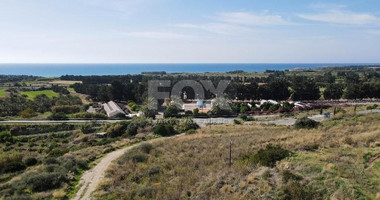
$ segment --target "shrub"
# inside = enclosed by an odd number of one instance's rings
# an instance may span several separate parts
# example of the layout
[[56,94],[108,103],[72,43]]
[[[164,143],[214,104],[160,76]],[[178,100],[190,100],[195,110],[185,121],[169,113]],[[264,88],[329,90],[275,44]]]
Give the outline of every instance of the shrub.
[[126,131],[127,135],[131,136],[135,136],[138,132],[138,126],[137,124],[132,122],[132,123],[129,124]]
[[241,114],[240,117],[242,120],[247,121],[248,117],[248,115],[246,114]]
[[65,113],[59,112],[61,113],[53,113],[47,118],[50,120],[67,120],[68,118]]
[[176,134],[176,130],[175,132],[173,125],[169,124],[157,124],[154,128],[153,130],[155,134],[163,136],[171,136]]
[[124,128],[121,124],[114,124],[109,128],[107,129],[107,133],[108,137],[114,138],[117,137],[121,136],[124,132],[125,129]]
[[51,150],[48,155],[48,157],[58,157],[62,156],[70,151],[68,150],[70,149],[61,149],[58,148]]
[[3,173],[9,173],[25,170],[27,166],[22,162],[18,161],[15,161],[5,164],[4,168],[2,170]]
[[25,110],[20,113],[20,116],[23,118],[29,118],[37,116],[37,114],[33,109],[29,108]]
[[105,114],[99,113],[91,113],[85,112],[81,112],[79,113],[73,114],[73,118],[91,119],[107,119],[107,116]]
[[178,125],[177,123],[176,129],[181,133],[185,132],[189,130],[195,130],[199,128],[199,125],[196,123],[190,118],[187,118],[179,120]]
[[152,144],[146,143],[142,143],[144,144],[141,144],[139,148],[140,148],[140,150],[144,153],[149,154],[153,148],[154,148]]
[[79,105],[59,105],[61,106],[56,106],[52,107],[52,111],[56,113],[60,113],[71,114],[81,112],[83,109],[83,107]]
[[240,158],[244,163],[251,164],[258,164],[269,167],[274,167],[277,161],[279,161],[289,156],[290,156],[291,152],[278,146],[273,146],[269,144],[265,149],[261,149],[255,154],[244,155]]
[[371,106],[367,106],[367,108],[365,109],[370,110],[376,109],[379,107],[377,106],[379,105],[375,104]]
[[196,130],[192,129],[186,131],[186,135],[189,135],[197,133],[196,132]]
[[0,143],[11,142],[13,142],[13,138],[10,132],[8,131],[4,131],[0,132]]
[[293,174],[293,173],[288,170],[283,170],[281,174],[283,182],[286,183],[290,180],[298,181],[304,179],[301,176]]
[[150,186],[146,186],[141,188],[136,191],[136,196],[141,197],[146,197],[143,199],[151,199],[155,196],[154,195],[156,192],[155,188]]
[[279,199],[288,200],[295,200],[314,199],[323,199],[321,193],[316,192],[316,190],[315,190],[309,186],[302,185],[299,183],[295,181],[291,181],[283,187],[280,192],[281,194]]
[[67,181],[66,175],[62,173],[58,172],[50,173],[42,172],[44,173],[40,173],[32,174],[28,175],[23,178],[23,182],[25,182],[28,188],[35,192],[39,192],[58,188],[62,185],[61,184]]
[[353,145],[354,143],[354,141],[352,137],[348,136],[344,138],[344,143],[348,145]]
[[297,119],[295,123],[295,127],[298,129],[305,128],[310,129],[315,128],[320,124],[314,120],[310,119],[307,117],[303,117],[298,119]]
[[49,157],[51,158],[47,158],[44,162],[45,165],[54,164],[59,164],[58,160],[55,158]]
[[132,155],[132,158],[131,158],[134,163],[144,162],[148,159],[147,155],[143,154],[136,154]]
[[80,129],[83,134],[88,134],[92,132],[92,130],[93,132],[92,125],[87,123],[83,125],[81,125]]
[[1,153],[0,156],[0,172],[2,171],[6,164],[13,162],[22,162],[23,155],[22,154],[18,152],[12,151],[13,152]]
[[31,158],[33,157],[29,158],[28,158],[24,161],[25,165],[29,167],[29,166],[33,166],[37,164],[38,162],[39,161],[35,158]]
[[233,120],[234,124],[238,124],[237,125],[241,124],[241,121],[237,119],[235,119]]
[[193,111],[193,115],[196,116],[200,115],[199,114],[199,109],[197,108],[196,107]]
[[167,107],[164,112],[164,116],[165,118],[170,117],[177,117],[179,112],[179,109],[175,106],[171,105]]
[[159,174],[161,170],[162,169],[158,166],[153,166],[149,168],[148,171],[148,175],[150,176],[154,176]]

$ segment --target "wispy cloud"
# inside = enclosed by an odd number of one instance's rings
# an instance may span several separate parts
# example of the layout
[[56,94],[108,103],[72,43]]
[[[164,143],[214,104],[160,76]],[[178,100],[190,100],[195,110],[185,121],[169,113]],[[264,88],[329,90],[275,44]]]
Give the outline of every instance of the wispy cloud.
[[213,33],[225,35],[233,35],[237,33],[242,34],[246,33],[247,34],[254,32],[254,29],[247,27],[243,27],[243,26],[225,23],[212,23],[196,24],[192,24],[186,23],[188,24],[178,24],[174,25],[175,27],[191,29],[196,29]]
[[284,19],[282,16],[278,15],[269,14],[266,12],[259,14],[244,12],[224,12],[226,13],[221,13],[217,15],[217,20],[228,23],[235,24],[245,25],[260,26],[266,26],[285,25],[290,25],[291,23]]
[[189,23],[177,24],[174,25],[175,27],[192,29],[196,29],[213,33],[227,35],[233,35],[240,34],[238,35],[251,34],[256,32],[259,27],[268,26],[280,26],[289,25],[294,24],[286,20],[280,15],[274,15],[270,14],[269,15],[267,11],[260,14],[256,14],[247,12],[225,12],[216,14],[211,18],[215,21],[212,22],[196,24]]
[[372,35],[376,35],[376,36],[380,35],[380,30],[367,30],[364,32]]
[[157,39],[188,39],[195,38],[195,36],[184,34],[176,33],[172,32],[168,32],[150,31],[144,31],[140,32],[132,32],[124,33],[123,35],[142,38]]
[[[324,11],[319,13],[307,14],[298,14],[297,16],[307,20],[322,22],[337,24],[352,25],[370,25],[379,24],[380,22],[380,18],[374,15],[367,13],[358,13],[346,10],[333,8],[335,9],[324,10],[326,11]],[[341,8],[345,8],[342,5]]]

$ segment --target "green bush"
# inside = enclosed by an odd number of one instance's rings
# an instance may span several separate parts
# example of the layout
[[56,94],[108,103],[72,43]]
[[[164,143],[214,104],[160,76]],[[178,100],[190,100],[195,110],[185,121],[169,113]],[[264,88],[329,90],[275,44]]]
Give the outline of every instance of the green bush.
[[59,105],[61,106],[56,106],[52,107],[52,112],[59,113],[71,114],[80,112],[84,110],[83,106],[77,105]]
[[298,129],[307,128],[305,129],[310,129],[318,127],[319,123],[317,121],[310,119],[307,117],[303,117],[298,119],[297,119],[295,123],[295,127]]
[[67,120],[68,118],[65,113],[59,112],[61,113],[53,113],[47,118],[50,120]]
[[246,114],[241,114],[240,117],[242,120],[247,121],[248,117],[248,115]]
[[191,130],[188,130],[185,132],[187,136],[188,135],[195,134],[196,132],[197,131],[193,129],[189,129]]
[[66,174],[58,172],[50,173],[42,172],[44,173],[41,173],[31,174],[26,176],[21,180],[26,184],[28,188],[35,192],[40,192],[53,189],[59,188],[62,184],[63,183],[67,181]]
[[309,186],[305,185],[301,185],[299,182],[295,181],[289,181],[280,191],[280,195],[278,199],[287,200],[296,200],[315,199],[323,199],[323,197],[322,193],[318,193],[316,190]]
[[154,176],[159,174],[161,170],[162,169],[158,166],[153,166],[149,168],[148,171],[148,175],[150,176]]
[[175,106],[171,105],[167,107],[164,112],[164,116],[165,118],[172,117],[177,117],[179,112],[179,109]]
[[234,124],[238,124],[237,125],[241,124],[241,121],[237,119],[235,119],[233,120]]
[[298,181],[303,179],[302,176],[301,176],[294,174],[288,170],[285,170],[281,172],[282,179],[284,183],[286,183],[291,180]]
[[31,157],[32,158],[27,158],[24,162],[26,166],[33,166],[37,164],[38,162],[39,161],[35,158]]
[[154,148],[152,144],[146,143],[142,143],[144,144],[141,144],[139,148],[141,151],[142,152],[148,154],[150,153],[153,148]]
[[19,171],[25,170],[27,166],[22,162],[18,161],[15,161],[5,164],[4,168],[2,170],[3,173],[11,173]]
[[89,119],[105,119],[109,118],[104,114],[100,113],[91,113],[85,112],[81,112],[79,113],[73,114],[73,118]]
[[137,163],[144,162],[148,159],[147,155],[139,153],[137,154],[132,155],[132,156],[131,158],[134,163]]
[[126,134],[130,136],[135,136],[138,132],[138,124],[132,122],[132,123],[129,124],[126,131]]
[[122,135],[123,135],[125,128],[124,126],[118,123],[116,124],[110,125],[112,126],[108,128],[106,132],[107,132],[107,136],[113,138],[118,137]]
[[240,158],[241,161],[247,164],[257,164],[269,167],[274,167],[277,161],[279,161],[291,155],[291,152],[279,146],[273,146],[270,144],[264,149],[260,149],[256,154],[252,154],[244,155]]
[[87,123],[83,125],[81,125],[80,129],[83,134],[88,134],[92,132],[93,130],[92,125]]
[[70,149],[61,149],[57,148],[52,150],[48,153],[48,157],[58,157],[62,156],[70,151],[68,150]]
[[155,134],[163,136],[171,136],[177,134],[175,130],[174,129],[173,125],[169,124],[157,124],[154,128],[153,130]]
[[0,132],[0,143],[11,142],[15,141],[14,140],[10,132],[8,131],[4,131]]
[[30,118],[34,117],[38,115],[33,109],[29,108],[25,110],[20,113],[20,116],[23,118]]
[[371,106],[367,106],[367,108],[365,109],[370,110],[376,109],[379,107],[377,106],[379,105],[375,104]]
[[190,118],[187,118],[179,120],[177,125],[176,126],[176,130],[181,133],[185,132],[189,130],[195,130],[199,128],[199,125],[196,123]]
[[53,164],[59,164],[58,160],[56,158],[50,157],[48,158],[44,161],[45,166],[46,165]]
[[17,162],[22,162],[23,155],[21,153],[13,151],[5,153],[3,152],[0,153],[0,172],[2,171],[6,164],[7,165],[8,163]]

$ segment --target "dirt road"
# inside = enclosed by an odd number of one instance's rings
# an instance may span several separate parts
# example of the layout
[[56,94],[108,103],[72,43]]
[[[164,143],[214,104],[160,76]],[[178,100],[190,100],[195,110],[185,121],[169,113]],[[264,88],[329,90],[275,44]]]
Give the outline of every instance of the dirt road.
[[114,161],[123,155],[123,154],[132,149],[139,146],[144,143],[151,143],[176,137],[179,137],[185,135],[183,134],[179,135],[173,136],[172,137],[160,138],[155,139],[130,146],[114,151],[104,156],[96,166],[89,170],[84,173],[81,178],[77,187],[81,187],[80,188],[76,194],[72,199],[73,200],[86,200],[91,199],[91,195],[96,189],[102,179],[104,178],[105,172],[112,162],[113,161]]

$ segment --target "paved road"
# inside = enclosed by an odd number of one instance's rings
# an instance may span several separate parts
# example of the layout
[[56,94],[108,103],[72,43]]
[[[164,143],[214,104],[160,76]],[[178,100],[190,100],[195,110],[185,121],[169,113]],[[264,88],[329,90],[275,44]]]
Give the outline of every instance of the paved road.
[[[94,121],[98,122],[99,123],[116,123],[121,121],[123,120],[64,120],[60,121],[42,120],[13,120],[9,121],[0,121],[0,124],[23,124],[27,123],[32,124],[47,124],[66,123],[90,123]],[[206,118],[204,119],[196,118],[193,120],[201,126],[204,126],[210,123],[213,124],[218,124],[233,123],[233,120],[237,118]]]
[[[87,200],[91,199],[91,194],[94,192],[101,181],[105,176],[105,172],[112,162],[118,159],[119,158],[128,151],[141,145],[142,143],[132,145],[112,152],[106,155],[102,158],[101,158],[100,162],[96,164],[96,166],[89,170],[85,172],[84,173],[81,178],[77,187],[81,187],[80,188],[76,194],[72,199],[73,200]],[[179,137],[183,136],[185,134],[180,134],[182,135],[171,136],[173,137],[160,138],[154,139],[143,143],[151,143],[172,138]]]
[[[285,125],[291,125],[295,124],[296,120],[296,118],[288,118],[284,119],[275,120],[265,121],[256,121],[257,123],[264,124],[268,124]],[[325,115],[314,115],[309,117],[307,117],[316,121],[322,121],[326,119],[328,119],[323,116]],[[380,113],[380,109],[373,109],[375,110],[370,110],[358,111],[357,114],[363,114],[376,113]]]
[[[26,123],[35,124],[44,124],[67,123],[90,123],[94,121],[98,122],[99,123],[116,123],[121,121],[123,120],[65,120],[61,121],[41,120],[14,120],[10,121],[0,121],[0,124],[22,124]],[[195,118],[193,119],[198,125],[202,126],[206,126],[208,124],[224,124],[233,123],[233,120],[238,118]],[[268,124],[291,125],[295,123],[296,119],[297,118],[288,118],[284,119],[265,121],[256,121],[257,123]],[[376,113],[380,113],[380,109],[376,109],[372,110],[359,111],[356,113],[361,114]],[[321,121],[325,119],[322,115],[316,115],[308,117],[310,118],[317,121]],[[269,115],[265,117],[274,117],[277,115]],[[256,116],[254,117],[260,118],[266,116],[262,115],[264,116]]]
[[49,120],[12,120],[8,121],[0,121],[0,124],[22,124],[26,123],[35,124],[47,124],[64,123],[90,123],[94,121],[98,122],[99,123],[114,123],[122,121],[123,120],[55,120],[57,121]]
[[203,118],[205,119],[201,118],[196,118],[192,119],[200,126],[205,126],[209,124],[224,124],[233,123],[234,119],[238,119],[236,118]]

